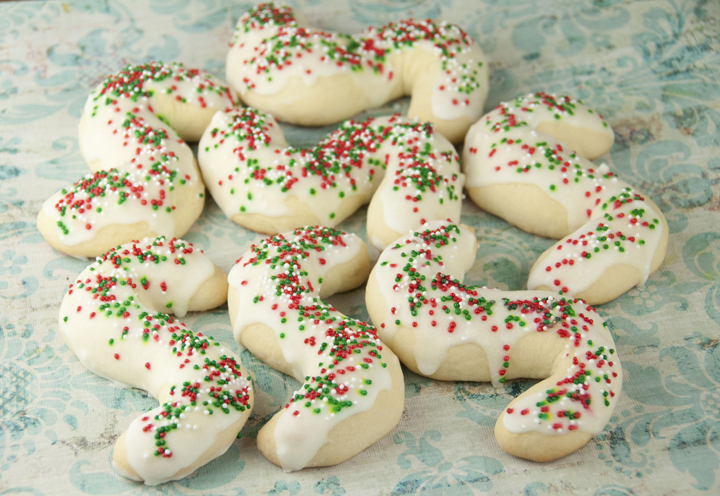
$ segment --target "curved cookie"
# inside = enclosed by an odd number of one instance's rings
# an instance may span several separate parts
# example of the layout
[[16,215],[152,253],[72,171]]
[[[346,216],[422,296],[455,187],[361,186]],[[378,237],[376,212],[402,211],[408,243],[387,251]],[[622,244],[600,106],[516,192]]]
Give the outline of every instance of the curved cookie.
[[404,383],[400,364],[395,355],[379,341],[374,327],[344,315],[320,299],[336,292],[351,289],[363,283],[369,270],[369,259],[365,244],[359,237],[324,227],[307,227],[265,239],[240,258],[230,272],[228,303],[236,340],[270,366],[294,377],[304,384],[293,395],[286,407],[277,413],[258,433],[258,447],[269,460],[287,470],[337,464],[357,454],[386,435],[399,421],[404,401]]
[[420,374],[439,380],[492,381],[496,386],[516,377],[544,379],[512,401],[499,418],[495,427],[496,440],[502,448],[513,455],[537,461],[549,461],[566,455],[578,449],[602,430],[612,414],[622,387],[622,373],[611,335],[594,309],[581,300],[563,298],[548,292],[530,291],[503,291],[462,284],[462,276],[474,263],[477,241],[471,228],[434,221],[423,231],[403,237],[382,253],[369,278],[366,293],[367,308],[380,336],[408,368]]
[[193,153],[184,140],[197,141],[215,112],[233,107],[235,103],[234,93],[203,71],[185,68],[180,64],[149,63],[136,66],[129,66],[108,78],[96,87],[87,100],[79,127],[80,152],[93,172],[47,199],[38,215],[38,228],[46,241],[59,251],[74,256],[89,257],[98,255],[110,248],[134,239],[164,235],[168,237],[183,236],[201,213],[204,205],[204,186]]
[[225,301],[227,290],[226,275],[201,252],[182,240],[159,238],[125,244],[109,251],[84,270],[66,293],[61,304],[59,325],[62,336],[83,365],[96,374],[116,382],[146,391],[160,402],[160,406],[136,418],[116,442],[112,463],[120,475],[152,485],[183,478],[226,451],[250,415],[253,402],[252,384],[238,357],[211,337],[193,332],[174,318],[162,312],[167,311],[182,317],[188,311],[200,311],[218,306]]
[[372,198],[368,212],[368,233],[375,247],[382,249],[400,236],[430,220],[459,219],[464,181],[454,147],[429,124],[416,122],[399,116],[370,118],[362,122],[347,121],[313,148],[299,149],[288,145],[276,121],[270,116],[254,109],[244,108],[216,114],[199,143],[199,162],[211,194],[227,216],[240,225],[259,232],[274,234],[307,225],[324,225],[335,226]]
[[228,83],[239,93],[246,104],[272,114],[280,120],[306,126],[318,126],[331,124],[405,95],[412,95],[408,115],[434,124],[438,131],[454,143],[460,142],[470,126],[482,113],[488,89],[488,70],[485,56],[474,40],[458,27],[444,22],[404,20],[377,28],[371,27],[357,35],[334,33],[302,26],[292,8],[269,3],[257,5],[241,16],[237,24],[226,62]]
[[611,172],[605,164],[597,166],[582,157],[595,158],[607,152],[613,143],[614,133],[600,116],[577,100],[537,92],[501,104],[472,127],[466,138],[463,153],[463,164],[469,196],[482,208],[531,233],[562,239],[540,256],[529,274],[528,289],[549,289],[586,300],[589,304],[599,304],[612,300],[638,284],[642,284],[661,264],[665,255],[669,230],[663,213],[651,200]]

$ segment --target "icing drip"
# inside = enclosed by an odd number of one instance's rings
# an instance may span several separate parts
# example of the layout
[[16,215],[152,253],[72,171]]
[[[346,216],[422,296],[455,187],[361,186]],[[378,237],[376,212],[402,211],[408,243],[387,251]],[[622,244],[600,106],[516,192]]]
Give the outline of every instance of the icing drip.
[[[175,233],[175,209],[190,201],[202,207],[204,188],[191,150],[168,123],[177,119],[178,109],[193,107],[224,110],[235,106],[232,92],[203,71],[185,68],[180,64],[151,63],[127,67],[98,85],[87,100],[80,128],[80,149],[94,173],[83,178],[50,198],[43,206],[44,213],[56,222],[60,242],[70,247],[94,238],[101,228],[117,224],[125,225],[144,221],[156,233],[171,236]],[[160,113],[160,109],[165,109],[166,115]]]
[[[294,207],[286,201],[294,196],[307,206],[321,223],[334,226],[353,212],[346,209],[341,217],[341,205],[354,200],[358,206],[368,200],[380,185],[378,195],[382,204],[382,217],[386,225],[396,232],[404,233],[429,220],[453,218],[459,219],[464,178],[459,168],[459,159],[452,145],[434,130],[431,124],[414,122],[396,115],[383,118],[370,118],[362,122],[347,121],[313,148],[301,149],[291,147],[287,144],[277,123],[271,116],[249,108],[217,113],[200,143],[199,160],[211,193],[228,217],[240,214],[260,214],[268,216],[291,215]],[[384,239],[384,245],[393,240]]]
[[241,94],[251,91],[265,95],[272,95],[284,89],[291,78],[298,78],[307,86],[313,86],[319,77],[347,73],[352,74],[365,99],[374,107],[401,95],[403,62],[399,58],[404,54],[418,50],[428,52],[439,61],[437,71],[430,74],[432,82],[432,112],[443,120],[467,117],[474,122],[480,115],[487,91],[487,66],[484,55],[471,37],[456,25],[429,20],[403,20],[377,28],[371,26],[356,36],[302,27],[297,21],[292,8],[269,3],[255,6],[239,18],[227,58],[227,77],[229,84]]
[[[213,275],[216,267],[198,250],[181,240],[158,237],[120,246],[106,253],[85,269],[70,287],[61,304],[59,326],[65,340],[84,366],[96,374],[127,386],[144,390],[158,399],[162,405],[133,420],[126,435],[124,446],[128,462],[139,476],[151,485],[184,477],[191,464],[215,443],[220,433],[249,413],[252,399],[252,387],[249,376],[241,369],[239,358],[211,337],[196,333],[159,309],[184,316],[191,299],[201,285]],[[228,443],[215,450],[213,458],[228,449]]]
[[379,323],[379,336],[389,344],[401,328],[411,330],[415,337],[412,351],[420,373],[432,376],[446,359],[450,348],[470,343],[479,345],[486,352],[491,381],[497,386],[505,382],[516,346],[523,337],[539,333],[552,339],[568,340],[553,370],[553,379],[539,396],[520,397],[506,412],[503,423],[509,431],[517,433],[535,431],[547,434],[560,434],[579,429],[591,433],[599,433],[610,417],[622,385],[621,367],[615,354],[613,339],[596,311],[581,300],[563,298],[547,292],[505,291],[462,284],[462,275],[473,263],[477,245],[473,233],[465,226],[436,222],[429,224],[426,230],[402,238],[383,252],[373,272],[386,307]]
[[471,128],[466,139],[464,161],[468,188],[508,184],[536,185],[549,197],[563,207],[567,216],[568,236],[562,239],[548,257],[532,270],[528,282],[529,289],[545,286],[570,295],[580,294],[598,280],[610,266],[620,264],[635,267],[641,275],[640,283],[644,283],[651,272],[653,257],[663,235],[663,214],[642,195],[621,179],[604,164],[598,166],[569,149],[564,144],[537,129],[548,123],[565,123],[582,132],[606,137],[612,143],[612,131],[600,115],[570,97],[535,93],[499,105]]
[[263,324],[274,331],[284,358],[292,368],[294,377],[304,383],[292,396],[274,430],[278,458],[284,470],[298,470],[306,466],[325,442],[329,431],[348,417],[368,410],[373,406],[380,391],[391,389],[391,377],[382,358],[382,346],[373,326],[344,315],[320,299],[319,294],[325,276],[333,268],[352,260],[365,245],[359,237],[329,228],[307,227],[287,234],[268,237],[241,257],[229,273],[229,285],[238,291],[240,304],[234,326],[235,339],[242,342],[243,331],[252,324]]

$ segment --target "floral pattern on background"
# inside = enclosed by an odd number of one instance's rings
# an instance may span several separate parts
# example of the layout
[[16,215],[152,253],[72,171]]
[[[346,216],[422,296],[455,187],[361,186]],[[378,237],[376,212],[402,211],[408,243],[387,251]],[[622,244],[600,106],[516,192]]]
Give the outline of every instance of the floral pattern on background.
[[[720,210],[720,3],[713,0],[546,0],[356,0],[288,0],[323,28],[350,32],[405,17],[445,19],[459,24],[477,40],[490,59],[491,85],[487,108],[531,90],[573,94],[604,114],[616,132],[616,143],[602,160],[654,200],[666,214],[671,232],[666,262],[647,282],[598,309],[614,335],[625,373],[624,393],[610,423],[584,449],[552,464],[533,464],[505,454],[494,443],[492,429],[499,412],[532,383],[518,380],[497,389],[486,383],[440,383],[406,371],[406,408],[396,430],[346,464],[287,474],[265,460],[255,448],[256,433],[287,400],[298,382],[268,367],[245,350],[240,356],[256,381],[256,406],[252,417],[228,452],[186,479],[151,488],[123,479],[111,469],[112,444],[132,418],[156,404],[141,392],[118,388],[85,370],[57,333],[57,308],[65,287],[88,263],[62,256],[44,243],[34,224],[43,199],[88,171],[77,145],[77,123],[88,93],[102,78],[126,64],[153,59],[178,60],[223,76],[225,53],[236,20],[253,2],[216,0],[71,0],[62,2],[0,2],[0,424],[0,494],[43,496],[52,494],[273,495],[319,494],[337,496],[362,493],[454,495],[485,494],[590,494],[598,496],[676,493],[717,494],[720,486],[720,235],[717,218]],[[552,242],[521,232],[465,201],[463,219],[476,230],[481,247],[467,281],[507,289],[522,289],[533,262]],[[260,236],[234,225],[210,199],[202,216],[186,236],[225,270]],[[187,317],[188,325],[229,344],[233,342],[226,308]],[[354,317],[367,319],[363,288],[331,299],[333,304]],[[309,130],[282,124],[289,142],[299,146],[312,145],[337,126]],[[340,227],[366,237],[365,209],[360,210]],[[407,99],[365,113],[378,116],[407,109]]]

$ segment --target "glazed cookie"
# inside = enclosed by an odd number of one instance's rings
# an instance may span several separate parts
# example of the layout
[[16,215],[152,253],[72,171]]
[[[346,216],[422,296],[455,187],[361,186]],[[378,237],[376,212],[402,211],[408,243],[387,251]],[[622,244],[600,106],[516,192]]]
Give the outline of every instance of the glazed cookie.
[[250,415],[253,401],[252,384],[238,357],[211,337],[193,332],[166,312],[182,317],[188,311],[203,311],[220,305],[226,300],[227,286],[225,273],[217,267],[200,251],[182,240],[159,237],[120,246],[106,253],[82,272],[66,293],[61,304],[59,328],[68,346],[88,370],[117,383],[146,391],[160,402],[160,406],[136,418],[116,442],[113,457],[113,466],[122,476],[152,485],[183,478],[226,451]]
[[203,210],[205,189],[193,153],[184,140],[197,141],[216,111],[229,109],[235,105],[234,93],[203,71],[185,68],[180,64],[166,64],[152,62],[137,66],[129,66],[99,84],[87,100],[79,127],[80,152],[93,172],[45,201],[38,217],[38,228],[46,241],[59,251],[74,256],[87,257],[99,255],[110,248],[134,239],[161,234],[170,237],[184,235]]
[[368,212],[368,233],[375,247],[382,249],[394,240],[427,221],[441,219],[459,219],[464,181],[454,147],[428,123],[421,123],[398,116],[371,118],[359,123],[347,121],[312,149],[297,149],[288,145],[278,124],[271,116],[249,108],[216,113],[199,144],[199,162],[210,192],[225,214],[235,222],[249,229],[273,235],[304,225],[324,225],[335,226],[372,198]]
[[367,308],[381,338],[410,370],[435,379],[466,381],[491,381],[496,386],[515,378],[544,379],[511,402],[498,419],[495,428],[496,441],[506,452],[535,461],[549,461],[566,455],[578,449],[602,430],[612,414],[622,387],[621,367],[614,350],[613,338],[594,309],[578,298],[569,299],[543,291],[504,291],[462,284],[462,278],[474,263],[477,241],[472,230],[466,226],[432,221],[423,231],[403,237],[382,253],[369,278],[366,293]]
[[260,430],[257,440],[259,449],[269,460],[287,470],[297,470],[307,467],[334,465],[354,456],[386,435],[398,422],[403,409],[404,385],[400,364],[395,355],[380,342],[374,327],[344,315],[321,299],[334,293],[355,288],[364,282],[370,267],[366,246],[359,237],[324,227],[307,227],[265,239],[240,258],[230,272],[228,303],[236,340],[270,366],[297,379],[304,385],[292,395],[289,403]]
[[377,28],[371,27],[357,35],[334,33],[302,26],[292,8],[269,3],[257,5],[241,16],[237,24],[226,62],[228,83],[239,93],[246,104],[270,113],[280,120],[306,126],[328,125],[405,95],[412,95],[408,115],[434,124],[438,131],[454,143],[462,141],[468,128],[481,116],[488,90],[488,71],[485,56],[479,46],[459,27],[443,22],[404,20]]
[[535,93],[501,104],[472,127],[466,138],[463,153],[463,167],[467,177],[467,190],[473,201],[485,210],[502,218],[528,232],[561,240],[541,256],[530,271],[528,289],[548,289],[584,299],[591,304],[600,304],[612,300],[638,284],[642,284],[661,264],[665,255],[669,230],[664,215],[650,199],[611,172],[606,164],[597,166],[585,158],[597,158],[608,151],[614,140],[613,132],[600,115],[570,97]]

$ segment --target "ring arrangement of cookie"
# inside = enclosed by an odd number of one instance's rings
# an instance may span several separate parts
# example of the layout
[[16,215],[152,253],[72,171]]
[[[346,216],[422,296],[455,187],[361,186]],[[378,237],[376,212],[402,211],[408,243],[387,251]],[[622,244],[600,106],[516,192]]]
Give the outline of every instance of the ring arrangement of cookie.
[[[488,66],[482,50],[461,28],[442,22],[403,20],[350,35],[311,28],[289,7],[261,3],[240,16],[227,57],[227,86],[203,71],[155,61],[124,68],[104,81],[90,93],[79,126],[80,150],[92,172],[47,199],[38,216],[38,228],[50,246],[72,257],[97,257],[68,288],[60,307],[60,333],[83,365],[100,376],[149,392],[161,405],[133,421],[114,447],[113,466],[122,476],[154,485],[183,478],[226,451],[250,416],[254,403],[252,379],[229,347],[186,327],[178,318],[227,303],[235,340],[272,368],[296,378],[303,385],[258,433],[257,447],[268,460],[286,470],[333,465],[349,459],[388,434],[400,421],[405,396],[401,364],[421,375],[443,381],[490,381],[495,387],[518,377],[541,380],[506,406],[495,425],[496,442],[511,455],[546,463],[576,451],[605,427],[621,394],[623,373],[612,335],[592,305],[609,302],[648,278],[664,261],[669,229],[661,210],[645,195],[594,160],[608,152],[615,136],[604,118],[575,98],[539,92],[521,96],[481,116],[488,91]],[[530,233],[560,240],[536,260],[524,291],[504,291],[462,283],[482,240],[460,219],[464,190],[479,207]],[[227,217],[244,228],[269,235],[240,255],[228,275],[182,238],[203,211],[207,189]],[[307,126],[332,124],[402,96],[412,97],[408,115],[345,121],[313,148],[295,148],[287,143],[277,120]],[[327,296],[365,285],[369,323],[348,317],[326,302]],[[336,227],[367,202],[368,241],[382,253],[372,262],[363,239]],[[197,159],[186,142],[199,142]]]

